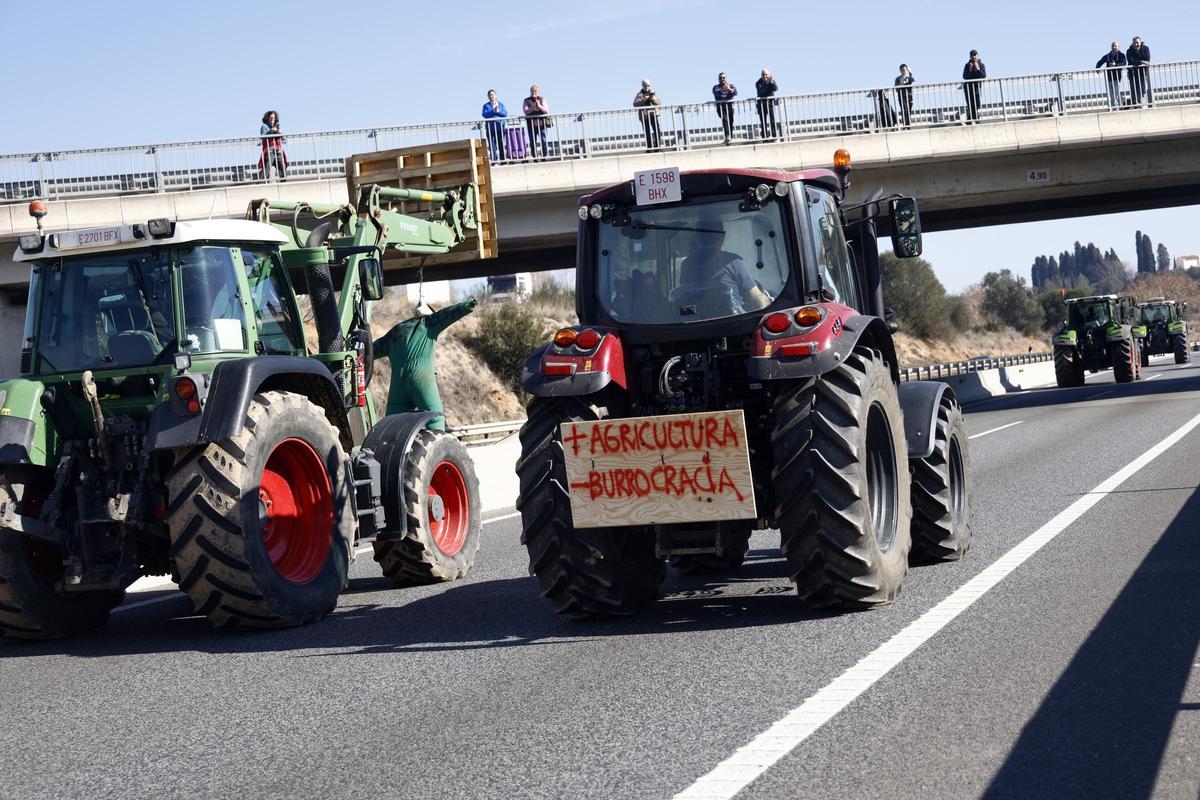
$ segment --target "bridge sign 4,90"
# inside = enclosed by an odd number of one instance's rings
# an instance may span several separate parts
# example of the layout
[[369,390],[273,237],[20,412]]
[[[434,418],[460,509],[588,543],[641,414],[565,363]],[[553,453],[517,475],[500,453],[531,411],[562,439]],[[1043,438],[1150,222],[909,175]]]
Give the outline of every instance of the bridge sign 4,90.
[[1028,184],[1038,184],[1049,183],[1051,180],[1051,174],[1048,169],[1040,168],[1027,170],[1026,175],[1026,180]]
[[633,181],[635,192],[636,204],[640,206],[645,205],[681,201],[681,193],[680,171],[678,167],[636,172]]

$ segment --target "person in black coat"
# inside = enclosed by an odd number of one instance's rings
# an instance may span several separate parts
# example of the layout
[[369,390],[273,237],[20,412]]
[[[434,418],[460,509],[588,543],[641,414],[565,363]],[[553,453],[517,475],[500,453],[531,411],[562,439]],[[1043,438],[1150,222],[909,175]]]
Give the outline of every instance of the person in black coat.
[[755,83],[757,98],[757,111],[760,121],[760,132],[763,139],[781,138],[781,129],[776,119],[776,101],[774,97],[778,89],[777,83],[769,69],[762,69],[760,78]]
[[965,64],[962,77],[964,81],[963,88],[967,106],[966,110],[967,120],[972,123],[977,122],[980,103],[981,81],[986,78],[986,68],[979,56],[978,51],[973,49],[970,53],[969,61]]
[[1114,41],[1111,45],[1110,51],[1100,58],[1096,64],[1096,68],[1105,70],[1108,99],[1110,108],[1114,110],[1120,107],[1120,86],[1122,69],[1126,66],[1126,56],[1121,50],[1119,44]]
[[1149,105],[1153,106],[1152,92],[1149,73],[1150,53],[1148,46],[1144,44],[1140,37],[1134,37],[1133,41],[1126,54],[1129,74],[1131,101],[1133,105],[1140,105],[1143,97]]

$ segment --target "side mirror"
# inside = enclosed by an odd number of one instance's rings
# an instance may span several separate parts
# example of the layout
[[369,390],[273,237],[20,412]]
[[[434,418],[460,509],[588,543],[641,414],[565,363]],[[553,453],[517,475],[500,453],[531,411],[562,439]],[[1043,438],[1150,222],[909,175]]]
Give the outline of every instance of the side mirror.
[[360,281],[364,297],[368,301],[377,301],[382,299],[384,295],[384,283],[381,265],[378,258],[361,258],[358,263]]
[[923,250],[919,212],[916,200],[912,198],[896,198],[889,202],[892,221],[892,245],[894,254],[900,258],[908,258],[920,256]]

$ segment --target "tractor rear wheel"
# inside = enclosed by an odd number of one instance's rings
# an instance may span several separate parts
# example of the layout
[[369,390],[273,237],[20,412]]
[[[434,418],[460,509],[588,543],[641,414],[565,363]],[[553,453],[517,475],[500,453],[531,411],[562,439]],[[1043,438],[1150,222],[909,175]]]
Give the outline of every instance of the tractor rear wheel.
[[1136,380],[1136,360],[1132,340],[1124,339],[1110,345],[1110,355],[1115,382],[1120,383],[1127,383]]
[[781,533],[781,548],[800,598],[808,605],[823,607],[864,608],[890,603],[896,598],[907,573],[912,514],[909,469],[902,414],[890,369],[879,352],[859,347],[838,366],[819,378],[797,381],[782,387],[774,402],[775,427],[772,434],[777,525]]
[[1173,352],[1176,365],[1190,362],[1190,353],[1187,346],[1187,340],[1185,336],[1181,335],[1176,335],[1172,337]]
[[520,433],[522,453],[517,465],[520,488],[517,507],[522,517],[522,538],[530,557],[530,573],[537,578],[541,595],[551,602],[555,612],[577,618],[625,616],[641,612],[658,598],[659,586],[665,575],[665,561],[656,554],[654,533],[649,526],[576,529],[572,520],[560,424],[569,421],[590,421],[612,416],[604,398],[534,398],[529,407],[527,420]]
[[408,454],[402,478],[404,538],[374,542],[374,560],[380,564],[384,575],[399,585],[417,585],[456,580],[467,574],[473,565],[480,546],[481,519],[478,482],[471,459],[464,446],[455,436],[439,431],[422,430],[417,435]]
[[1059,388],[1069,388],[1084,385],[1084,378],[1081,359],[1077,351],[1065,348],[1056,348],[1054,352],[1054,364],[1057,384]]
[[167,520],[172,542],[170,551],[181,579],[179,585],[214,626],[259,628],[295,626],[316,620],[331,612],[347,582],[356,528],[348,463],[336,431],[321,408],[301,394],[272,391],[256,394],[245,417],[243,431],[231,439],[190,450],[172,469],[167,480],[169,499]]
[[671,555],[670,564],[685,574],[720,573],[732,571],[742,566],[749,549],[749,542],[752,532],[748,526],[740,529],[730,530],[722,530],[718,535],[721,540],[721,556],[714,553]]
[[934,451],[928,458],[909,460],[912,468],[913,541],[912,560],[956,560],[965,555],[971,544],[971,524],[970,459],[963,415],[958,403],[944,395],[938,409],[934,435]]

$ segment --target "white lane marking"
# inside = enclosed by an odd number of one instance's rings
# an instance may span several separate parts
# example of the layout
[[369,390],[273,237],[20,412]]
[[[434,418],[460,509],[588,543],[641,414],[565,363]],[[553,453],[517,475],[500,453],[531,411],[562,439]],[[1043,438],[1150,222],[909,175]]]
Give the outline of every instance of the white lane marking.
[[1010,428],[1023,423],[1023,419],[1018,421],[1014,422],[991,429],[974,435],[968,436],[969,441],[975,439]]
[[1145,379],[1146,383],[1147,382],[1163,376],[1162,375],[1165,373],[1157,373]]
[[483,520],[483,524],[505,520],[519,517],[521,512],[512,512],[504,515]]
[[1198,415],[1077,500],[990,565],[767,729],[675,796],[676,800],[729,800],[822,727],[826,723],[1043,547],[1129,478],[1170,448],[1200,424]]

